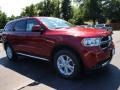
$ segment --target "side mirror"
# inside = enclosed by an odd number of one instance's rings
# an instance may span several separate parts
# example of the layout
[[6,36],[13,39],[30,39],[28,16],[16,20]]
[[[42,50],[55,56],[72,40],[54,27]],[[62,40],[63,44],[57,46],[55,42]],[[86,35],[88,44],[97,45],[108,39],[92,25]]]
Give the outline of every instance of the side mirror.
[[34,32],[38,32],[42,31],[41,28],[41,26],[39,25],[34,25],[32,28],[33,33]]

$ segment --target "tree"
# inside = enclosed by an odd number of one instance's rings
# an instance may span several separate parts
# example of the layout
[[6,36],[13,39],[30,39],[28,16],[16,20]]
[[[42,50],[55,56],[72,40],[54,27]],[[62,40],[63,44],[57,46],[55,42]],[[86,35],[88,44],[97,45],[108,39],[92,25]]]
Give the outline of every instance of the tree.
[[36,4],[36,7],[38,16],[44,16],[44,2],[38,2],[40,3]]
[[4,28],[5,25],[7,21],[7,17],[6,14],[1,11],[0,12],[0,28]]
[[82,13],[80,8],[75,6],[72,6],[73,12],[73,16],[71,20],[70,18],[70,22],[71,22],[76,25],[80,25],[85,23],[84,22],[83,13]]
[[50,0],[44,0],[43,4],[44,2],[44,6],[43,11],[44,16],[53,16],[54,11],[55,9],[54,10],[54,5],[52,1]]
[[120,1],[118,0],[102,0],[102,2],[103,2],[101,6],[102,6],[103,13],[105,17],[115,22],[120,22]]
[[52,2],[54,6],[54,11],[53,16],[60,18],[61,12],[60,13],[61,9],[61,6],[60,8],[61,3],[60,0],[52,0]]
[[37,11],[39,12],[37,12],[39,16],[58,16],[56,15],[58,10],[56,8],[59,0],[45,0],[41,2],[40,1],[37,5],[36,3]]
[[7,17],[7,21],[10,21],[16,19],[16,18],[13,14],[11,17]]
[[37,16],[37,13],[35,5],[32,4],[32,5],[25,7],[21,13],[21,16],[27,16],[32,17],[33,16]]
[[71,0],[63,0],[62,3],[61,10],[62,18],[68,21],[71,17],[72,18],[73,13],[72,13]]
[[93,20],[94,25],[97,19],[98,21],[99,15],[100,17],[101,12],[98,1],[100,0],[82,0],[82,4],[81,4],[80,8],[82,8],[84,16],[85,19],[88,20]]

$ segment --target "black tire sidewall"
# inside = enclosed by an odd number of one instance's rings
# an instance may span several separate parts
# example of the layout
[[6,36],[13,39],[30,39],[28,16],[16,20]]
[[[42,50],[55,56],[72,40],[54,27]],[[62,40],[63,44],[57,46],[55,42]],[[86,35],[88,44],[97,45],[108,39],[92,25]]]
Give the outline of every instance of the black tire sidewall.
[[[61,50],[57,52],[54,56],[54,66],[58,74],[64,78],[69,79],[75,78],[80,72],[81,67],[81,63],[79,62],[77,57],[74,53],[69,50]],[[70,57],[70,59],[71,57],[75,65],[74,70],[74,72],[70,75],[65,75],[60,72],[57,65],[57,60],[60,55],[66,55]]]
[[5,50],[9,47],[12,51],[12,58],[9,58],[7,54],[7,50],[6,53],[8,60],[13,61],[15,61],[17,58],[17,56],[15,52],[10,44],[7,44]]

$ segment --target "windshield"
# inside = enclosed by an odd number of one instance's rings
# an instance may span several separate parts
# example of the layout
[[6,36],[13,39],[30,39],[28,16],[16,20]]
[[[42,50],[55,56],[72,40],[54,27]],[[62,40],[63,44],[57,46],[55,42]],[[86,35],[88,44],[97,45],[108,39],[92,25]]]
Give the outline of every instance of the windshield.
[[44,18],[45,17],[39,19],[44,23],[42,24],[45,24],[48,28],[52,29],[56,29],[63,28],[68,28],[73,27],[73,25],[66,21],[61,19],[50,17],[46,17]]

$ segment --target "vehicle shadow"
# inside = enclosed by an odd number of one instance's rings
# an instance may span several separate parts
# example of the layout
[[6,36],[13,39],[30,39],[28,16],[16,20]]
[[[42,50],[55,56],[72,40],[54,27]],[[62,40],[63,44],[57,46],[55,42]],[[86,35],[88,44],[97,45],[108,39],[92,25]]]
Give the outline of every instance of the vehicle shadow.
[[79,90],[77,89],[84,90],[117,90],[120,85],[120,69],[113,65],[108,65],[104,70],[88,74],[80,76],[77,79],[73,80],[68,80],[58,77],[58,75],[56,75],[53,68],[51,64],[47,62],[41,61],[35,59],[27,58],[21,58],[15,62],[13,62],[9,61],[6,57],[0,59],[0,65],[1,65],[12,70],[21,74],[36,81],[36,84],[30,84],[32,85],[36,85],[40,83],[42,83],[56,89],[61,90]]

